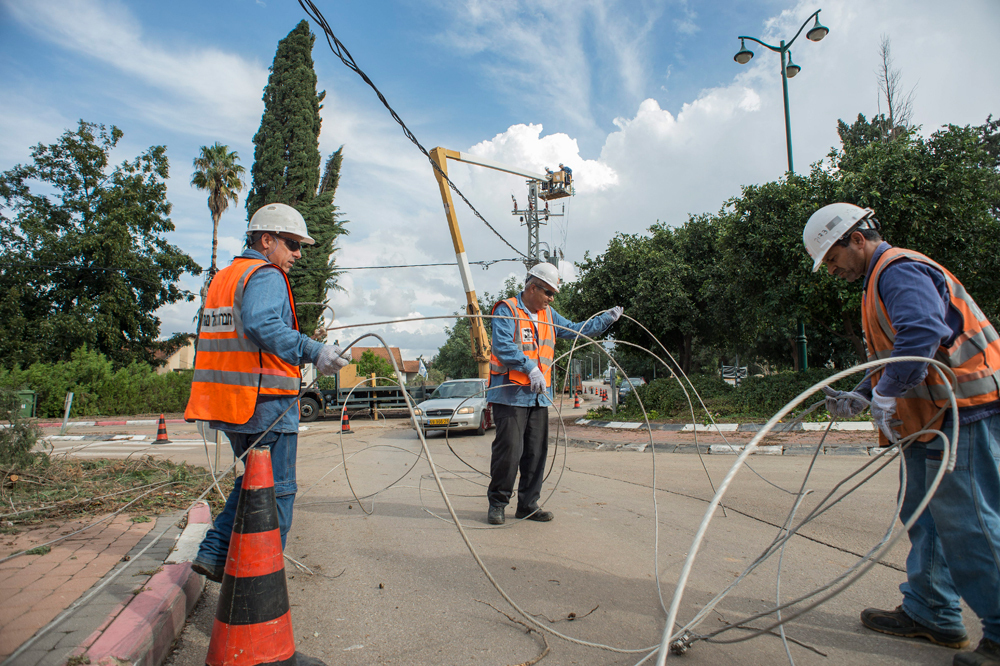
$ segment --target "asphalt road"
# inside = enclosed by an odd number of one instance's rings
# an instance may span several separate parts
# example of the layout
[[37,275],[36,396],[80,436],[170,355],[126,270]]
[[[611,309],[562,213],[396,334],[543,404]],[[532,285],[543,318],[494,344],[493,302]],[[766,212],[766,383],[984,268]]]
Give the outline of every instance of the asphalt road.
[[[354,424],[356,434],[345,437],[342,455],[337,423],[319,422],[300,435],[298,470],[299,490],[287,553],[313,569],[313,574],[286,568],[297,648],[330,664],[524,664],[550,649],[540,664],[636,664],[642,656],[577,645],[551,635],[530,634],[506,616],[518,617],[488,581],[451,522],[413,430],[400,420]],[[475,470],[487,470],[492,430],[486,437],[431,435],[431,454],[471,542],[498,584],[523,608],[547,626],[572,637],[624,649],[641,649],[658,645],[666,616],[657,593],[658,570],[663,604],[668,606],[691,541],[713,491],[696,455],[560,448],[542,497],[556,518],[550,523],[516,522],[510,508],[507,525],[497,529],[486,524],[485,477]],[[868,632],[861,627],[857,616],[865,606],[896,607],[906,539],[885,560],[845,592],[785,626],[795,664],[950,664],[954,651]],[[802,529],[785,550],[781,580],[782,600],[805,594],[842,573],[881,538],[892,518],[898,471],[894,463],[836,507]],[[679,619],[685,621],[728,584],[769,544],[795,499],[744,468],[726,496],[727,516],[718,511],[705,539],[683,599]],[[771,558],[723,599],[698,630],[713,631],[774,604],[777,558]],[[787,664],[783,645],[777,637],[765,636],[730,645],[696,642],[685,656],[668,658],[668,664]],[[176,666],[204,665],[219,586],[211,583],[169,661]],[[871,458],[821,455],[807,487],[814,490],[798,511],[802,516],[822,495]],[[807,456],[751,457],[752,467],[769,482],[787,489],[798,489],[810,460]],[[735,460],[734,456],[705,456],[704,465],[717,485]],[[976,618],[967,611],[966,622],[975,645],[981,635]],[[736,629],[719,638],[747,635]],[[654,563],[657,525],[659,561]],[[657,492],[653,503],[654,460]]]

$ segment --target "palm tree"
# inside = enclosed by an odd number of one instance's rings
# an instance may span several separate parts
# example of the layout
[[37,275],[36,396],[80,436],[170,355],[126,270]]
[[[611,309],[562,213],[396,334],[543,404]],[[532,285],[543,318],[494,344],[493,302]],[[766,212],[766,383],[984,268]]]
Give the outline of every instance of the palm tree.
[[239,159],[237,151],[229,151],[228,147],[217,142],[212,146],[201,146],[201,155],[192,161],[196,170],[192,175],[191,185],[208,192],[207,204],[212,214],[213,227],[212,257],[206,285],[217,272],[218,227],[221,216],[229,206],[230,201],[235,204],[238,200],[238,194],[244,187],[242,176],[246,170],[238,163]]

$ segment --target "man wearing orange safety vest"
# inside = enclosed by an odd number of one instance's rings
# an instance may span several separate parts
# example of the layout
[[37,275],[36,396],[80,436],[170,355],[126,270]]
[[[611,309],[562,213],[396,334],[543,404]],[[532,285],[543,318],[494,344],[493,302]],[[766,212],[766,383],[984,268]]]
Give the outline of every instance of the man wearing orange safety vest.
[[491,457],[491,479],[488,490],[488,523],[497,525],[505,523],[505,509],[510,500],[519,469],[521,476],[518,486],[516,518],[546,522],[552,520],[553,513],[538,507],[547,453],[548,405],[552,404],[552,370],[556,337],[575,338],[579,334],[593,336],[601,333],[622,315],[622,308],[615,307],[583,323],[569,322],[549,306],[559,290],[560,280],[557,268],[550,263],[540,263],[529,269],[524,289],[518,296],[498,302],[492,309],[492,350],[488,396],[496,428]]
[[[333,375],[350,360],[336,345],[324,345],[299,332],[291,286],[286,275],[301,256],[300,244],[315,242],[309,235],[303,217],[293,208],[283,204],[269,204],[255,212],[248,226],[246,251],[215,275],[208,290],[198,338],[195,371],[185,419],[210,422],[211,427],[225,432],[238,458],[252,445],[270,447],[278,512],[278,526],[283,547],[291,525],[296,484],[295,470],[299,413],[297,402],[301,382],[300,363],[313,362],[320,374]],[[224,508],[205,537],[191,568],[214,581],[221,582],[243,477],[238,477]]]
[[[803,232],[804,245],[814,261],[813,271],[825,265],[830,273],[851,282],[864,277],[862,321],[870,360],[904,356],[930,357],[945,363],[956,374],[959,427],[956,469],[945,474],[933,498],[909,531],[911,549],[907,559],[907,581],[900,586],[904,601],[894,610],[865,609],[860,621],[870,629],[895,636],[923,638],[957,650],[970,643],[962,621],[961,597],[982,621],[983,637],[975,651],[955,654],[954,665],[1000,666],[1000,381],[1000,337],[960,282],[945,268],[918,252],[893,247],[882,241],[872,210],[840,202],[824,207],[811,216]],[[935,367],[925,362],[894,362],[876,369],[857,391],[841,392],[826,388],[828,412],[840,418],[856,416],[870,403],[872,418],[879,427],[881,446],[901,443],[905,460],[905,487],[900,516],[904,522],[910,518],[943,463],[943,440],[929,429],[951,436],[953,425],[949,404],[949,392]]]

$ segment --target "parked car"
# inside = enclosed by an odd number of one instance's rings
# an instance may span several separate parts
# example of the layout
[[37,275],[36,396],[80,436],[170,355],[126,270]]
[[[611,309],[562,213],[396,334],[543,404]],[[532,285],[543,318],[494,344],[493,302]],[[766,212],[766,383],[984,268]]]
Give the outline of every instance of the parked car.
[[483,436],[487,429],[493,427],[491,411],[488,405],[485,392],[486,382],[480,378],[467,380],[454,380],[443,382],[431,395],[429,399],[418,404],[414,412],[420,427],[425,433],[430,430],[475,430],[477,435]]
[[620,403],[624,402],[628,394],[632,391],[634,387],[640,386],[646,384],[644,378],[640,377],[629,377],[623,379],[619,388],[619,395],[618,402]]

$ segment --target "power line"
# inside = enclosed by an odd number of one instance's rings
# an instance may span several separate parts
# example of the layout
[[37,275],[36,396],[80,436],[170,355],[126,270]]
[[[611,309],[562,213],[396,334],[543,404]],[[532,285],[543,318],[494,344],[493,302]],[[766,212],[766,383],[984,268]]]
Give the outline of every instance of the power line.
[[530,258],[504,238],[473,205],[466,196],[462,193],[430,155],[371,80],[359,67],[345,46],[337,39],[323,15],[311,0],[299,0],[300,5],[310,18],[314,20],[324,32],[328,45],[336,56],[350,69],[356,73],[371,87],[392,117],[401,127],[405,135],[427,158],[437,173],[446,180],[450,187],[466,204],[477,217],[499,238],[509,247],[525,259]]
[[[458,262],[442,262],[440,263],[410,264],[404,265],[370,266],[344,267],[337,266],[336,271],[368,270],[379,269],[389,269],[427,267],[458,266]],[[487,268],[495,263],[504,262],[519,262],[522,260],[515,257],[511,259],[504,259],[473,261],[468,263],[471,265],[481,265]]]

